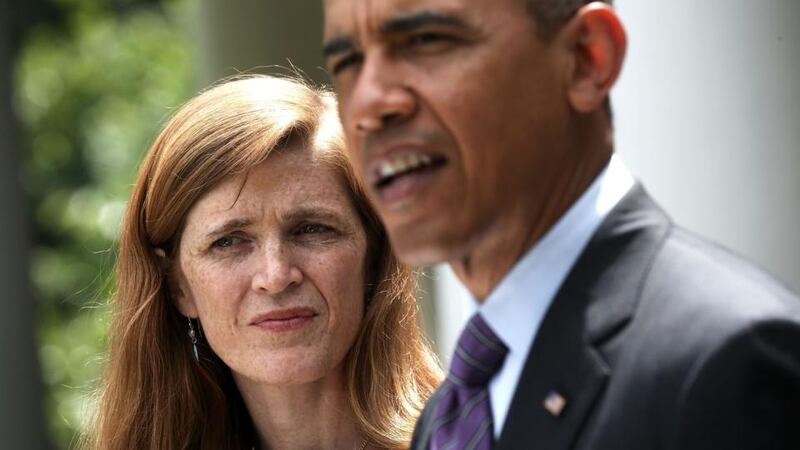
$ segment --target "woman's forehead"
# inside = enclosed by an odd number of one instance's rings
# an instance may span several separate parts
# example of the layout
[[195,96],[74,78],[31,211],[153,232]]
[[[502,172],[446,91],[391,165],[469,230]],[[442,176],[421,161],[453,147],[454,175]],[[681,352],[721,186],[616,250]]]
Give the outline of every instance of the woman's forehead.
[[246,173],[226,178],[199,199],[192,207],[187,218],[187,225],[191,226],[193,222],[201,223],[238,214],[247,214],[251,216],[272,215],[280,218],[298,214],[298,211],[325,210],[348,212],[347,205],[351,203],[350,195],[341,177],[334,166],[320,159],[313,158],[308,151],[282,151],[275,153]]

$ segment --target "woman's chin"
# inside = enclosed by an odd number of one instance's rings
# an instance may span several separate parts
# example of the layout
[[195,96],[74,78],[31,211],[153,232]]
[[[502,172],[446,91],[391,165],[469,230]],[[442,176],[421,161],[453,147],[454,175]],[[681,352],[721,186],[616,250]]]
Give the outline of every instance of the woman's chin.
[[341,364],[337,364],[322,355],[309,355],[306,353],[302,354],[269,355],[259,362],[257,358],[253,360],[254,364],[248,364],[247,367],[232,368],[235,379],[245,378],[251,383],[274,386],[294,386],[316,382],[330,375],[335,371],[340,370]]

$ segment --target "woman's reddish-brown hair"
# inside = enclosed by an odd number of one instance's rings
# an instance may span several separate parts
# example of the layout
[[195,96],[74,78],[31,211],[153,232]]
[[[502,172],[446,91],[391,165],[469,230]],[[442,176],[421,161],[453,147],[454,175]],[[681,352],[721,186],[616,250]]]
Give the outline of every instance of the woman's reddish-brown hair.
[[[185,319],[178,311],[170,294],[169,261],[176,249],[188,210],[198,199],[225,178],[245,173],[269,157],[270,152],[287,146],[289,140],[302,139],[304,150],[337,168],[350,191],[368,237],[367,285],[368,299],[362,328],[344,363],[351,407],[363,434],[381,448],[407,448],[417,415],[439,381],[440,369],[418,328],[415,275],[395,258],[382,225],[347,160],[333,95],[297,80],[256,75],[227,80],[203,92],[183,106],[168,121],[145,157],[133,190],[121,230],[107,365],[98,393],[96,414],[83,442],[86,448],[100,450],[179,449],[236,450],[251,448],[255,440],[254,428],[227,366],[201,341],[201,363],[194,362]],[[166,259],[157,256],[158,249],[165,251]]]

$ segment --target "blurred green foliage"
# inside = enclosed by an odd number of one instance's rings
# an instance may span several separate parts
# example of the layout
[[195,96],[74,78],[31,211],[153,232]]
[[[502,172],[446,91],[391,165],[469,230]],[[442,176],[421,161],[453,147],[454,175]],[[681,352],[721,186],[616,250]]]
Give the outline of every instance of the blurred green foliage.
[[48,394],[46,400],[52,439],[58,448],[68,449],[90,413],[90,394],[100,373],[108,318],[107,301],[111,293],[115,248],[121,216],[140,160],[165,118],[193,92],[193,48],[186,29],[194,4],[189,0],[52,0],[48,6],[58,10],[57,18],[25,29],[15,70],[16,108],[22,124],[22,144],[25,148],[22,179],[32,207],[35,224],[31,274],[39,310],[40,355]]

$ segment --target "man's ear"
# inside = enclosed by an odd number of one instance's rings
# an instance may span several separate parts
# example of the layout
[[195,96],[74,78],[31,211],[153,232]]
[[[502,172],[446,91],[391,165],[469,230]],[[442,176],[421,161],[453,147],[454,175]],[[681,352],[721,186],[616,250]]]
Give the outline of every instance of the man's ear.
[[572,61],[567,88],[568,99],[573,109],[582,113],[588,113],[596,110],[602,106],[611,88],[619,76],[624,59],[627,45],[626,33],[619,18],[609,5],[599,2],[593,2],[581,8],[564,27],[560,34],[566,39],[565,43],[571,48]]
[[169,259],[161,248],[157,248],[155,252],[161,266],[164,271],[166,279],[166,283],[170,299],[182,315],[191,318],[198,318],[198,312],[193,299],[190,295],[186,281],[177,258],[173,259]]

